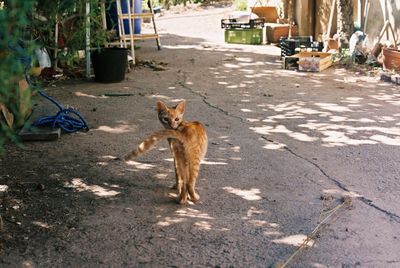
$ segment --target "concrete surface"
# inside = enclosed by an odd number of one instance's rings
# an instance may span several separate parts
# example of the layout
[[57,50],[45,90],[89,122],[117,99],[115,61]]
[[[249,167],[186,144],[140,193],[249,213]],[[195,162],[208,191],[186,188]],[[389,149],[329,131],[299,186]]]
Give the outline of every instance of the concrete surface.
[[[7,155],[0,160],[0,184],[9,186],[0,209],[4,225],[2,230],[0,264],[5,267],[275,267],[287,260],[304,240],[345,196],[351,197],[351,205],[343,207],[325,222],[313,238],[312,245],[297,254],[287,267],[400,267],[400,162],[400,87],[338,68],[332,68],[320,73],[305,73],[282,70],[278,48],[270,46],[245,46],[224,44],[219,22],[228,9],[208,9],[166,15],[157,19],[162,37],[163,50],[157,51],[154,41],[141,42],[137,51],[137,59],[167,63],[165,71],[155,71],[144,66],[134,68],[122,83],[105,85],[91,82],[74,82],[48,88],[47,92],[61,102],[78,108],[88,121],[91,129],[88,133],[65,134],[56,142],[27,143],[25,150],[7,145]],[[167,143],[162,143],[131,166],[114,159],[123,155],[137,145],[148,134],[161,128],[155,112],[155,104],[158,98],[172,104],[181,99],[187,99],[186,120],[199,120],[207,126],[209,138],[209,151],[201,168],[198,184],[201,204],[182,206],[175,203],[173,190],[174,174]],[[109,92],[131,93],[135,96],[102,97]],[[39,105],[48,105],[42,100]]]

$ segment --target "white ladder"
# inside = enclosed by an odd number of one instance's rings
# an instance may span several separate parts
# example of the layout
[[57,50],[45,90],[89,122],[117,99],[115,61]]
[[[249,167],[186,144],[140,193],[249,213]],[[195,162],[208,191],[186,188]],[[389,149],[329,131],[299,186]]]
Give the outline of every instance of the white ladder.
[[[150,13],[135,13],[134,6],[134,1],[142,1],[140,0],[126,0],[127,9],[127,13],[122,12],[121,0],[116,0],[117,8],[118,23],[119,35],[119,43],[121,47],[128,48],[130,45],[132,60],[133,58],[133,64],[136,64],[135,59],[134,42],[135,40],[156,39],[157,47],[159,51],[161,49],[160,38],[157,32],[153,10],[151,0],[147,1],[150,9]],[[135,19],[142,19],[144,18],[151,18],[154,30],[154,34],[134,34]],[[129,26],[129,33],[127,34],[125,33],[124,20],[128,20]]]

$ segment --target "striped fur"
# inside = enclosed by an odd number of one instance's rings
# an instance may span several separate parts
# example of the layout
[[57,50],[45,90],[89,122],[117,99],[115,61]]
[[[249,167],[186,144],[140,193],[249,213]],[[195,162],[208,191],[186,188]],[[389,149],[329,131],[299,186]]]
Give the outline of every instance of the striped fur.
[[184,100],[174,107],[169,107],[160,101],[157,104],[158,117],[160,121],[166,129],[154,133],[147,138],[134,150],[125,157],[125,160],[130,160],[144,153],[149,150],[160,141],[164,139],[168,139],[170,147],[174,160],[176,179],[176,186],[179,196],[178,200],[180,204],[186,204],[189,197],[192,202],[198,201],[200,197],[195,190],[195,185],[200,169],[200,163],[206,154],[207,148],[208,140],[205,128],[201,123],[196,121],[192,122],[184,121],[183,116],[186,105]]
[[179,131],[166,129],[164,130],[158,131],[154,133],[147,138],[135,149],[130,153],[125,156],[125,161],[128,161],[133,159],[143,154],[147,151],[149,150],[160,141],[166,139],[175,139],[179,141],[179,142],[183,142],[184,141],[184,137],[182,135]]

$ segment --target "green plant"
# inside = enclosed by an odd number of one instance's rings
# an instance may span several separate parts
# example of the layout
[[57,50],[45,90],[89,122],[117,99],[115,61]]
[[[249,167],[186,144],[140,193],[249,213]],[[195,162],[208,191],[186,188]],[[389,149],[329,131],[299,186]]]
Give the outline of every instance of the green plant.
[[[2,1],[4,7],[0,9],[0,104],[14,115],[14,121],[19,125],[25,121],[26,111],[31,106],[30,97],[31,93],[30,89],[22,91],[19,87],[18,82],[24,78],[24,68],[29,66],[29,56],[32,54],[35,47],[33,42],[20,42],[30,35],[26,30],[29,23],[29,14],[31,14],[34,0],[28,0],[22,1],[16,0],[10,0],[6,1]],[[15,130],[15,126],[9,126],[6,121],[1,119],[4,116],[0,110],[0,154],[4,152],[3,148],[4,144],[7,140],[17,143],[19,142],[18,137]]]
[[334,62],[347,67],[351,66],[353,63],[352,56],[350,53],[349,49],[340,49],[338,53],[333,54],[332,58]]
[[[58,61],[62,67],[66,69],[75,67],[83,62],[82,58],[78,56],[80,51],[85,50],[86,44],[86,0],[59,0],[55,1],[37,0],[37,4],[35,7],[35,15],[32,21],[32,31],[37,42],[40,46],[45,47],[52,57],[53,62]],[[109,36],[107,30],[103,30],[103,26],[100,6],[102,1],[100,0],[90,0],[90,44],[91,48],[97,48],[105,45],[109,40]],[[56,24],[58,29],[58,40],[56,40]],[[57,55],[56,59],[53,55]],[[57,53],[54,52],[57,48]]]

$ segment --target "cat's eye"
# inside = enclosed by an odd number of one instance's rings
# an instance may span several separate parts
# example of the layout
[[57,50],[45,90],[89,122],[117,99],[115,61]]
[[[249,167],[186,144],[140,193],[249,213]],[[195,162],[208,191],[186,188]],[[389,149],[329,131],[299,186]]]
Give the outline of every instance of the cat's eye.
[[168,121],[168,117],[163,117],[162,120],[163,122],[168,123],[169,119]]
[[175,118],[175,121],[179,121],[179,118]]

